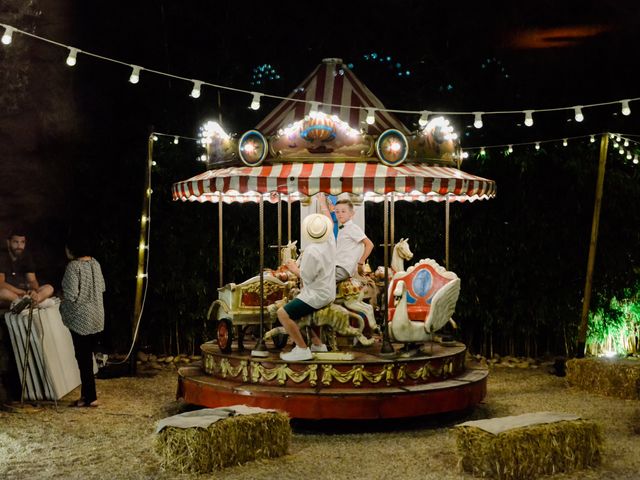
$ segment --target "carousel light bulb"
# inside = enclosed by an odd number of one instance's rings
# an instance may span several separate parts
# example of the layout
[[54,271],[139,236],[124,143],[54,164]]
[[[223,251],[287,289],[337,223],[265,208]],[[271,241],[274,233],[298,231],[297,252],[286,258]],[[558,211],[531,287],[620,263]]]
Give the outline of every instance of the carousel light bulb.
[[250,107],[253,110],[258,110],[260,107],[260,100],[261,94],[257,93],[254,92],[253,95],[252,101]]
[[564,147],[568,146],[568,141],[565,137],[565,139],[563,139],[563,143],[562,143]]
[[513,153],[513,147],[512,145],[508,145],[508,153]]
[[13,32],[15,31],[15,28],[9,26],[5,26],[5,31],[2,37],[1,42],[5,45],[9,45],[10,43],[11,45]]
[[179,143],[179,138],[178,136],[174,136],[173,144],[177,144],[176,145]]
[[531,127],[533,124],[533,120],[532,115],[533,111],[531,110],[526,110],[524,111],[525,115],[525,118],[524,123],[527,127]]
[[474,112],[474,126],[476,129],[480,129],[483,127],[482,114],[484,112]]
[[201,89],[202,81],[194,80],[193,83],[193,87],[191,92],[190,95],[192,98],[199,98],[201,94]]
[[630,115],[631,111],[629,105],[629,100],[623,100],[621,103],[621,111],[622,115],[626,116]]
[[153,162],[152,160],[152,166],[156,166],[157,164],[158,163],[154,160]]
[[153,142],[158,141],[158,137],[157,135],[153,135],[152,138],[152,140],[155,141]]
[[207,156],[206,154],[202,154],[200,157],[200,161],[205,162],[207,161]]
[[141,70],[141,67],[133,65],[132,66],[132,72],[129,79],[129,82],[133,84],[137,84],[139,82],[139,78]]
[[391,142],[389,145],[388,150],[394,153],[395,153],[399,152],[401,149],[402,148],[400,143],[398,142]]
[[311,105],[309,115],[312,118],[316,117],[318,113],[319,109],[319,102],[311,102]]
[[420,127],[425,127],[428,122],[428,120],[429,112],[425,110],[421,112],[421,115],[419,120],[418,123]]
[[79,51],[79,50],[75,48],[71,48],[70,47],[68,56],[66,60],[66,64],[69,66],[75,66],[77,62],[77,55]]
[[536,142],[535,144],[535,148],[536,150],[540,150],[540,142]]
[[595,142],[595,137],[594,135],[590,135],[590,142],[593,143]]
[[462,157],[463,159],[467,159],[469,157],[469,153],[465,151],[465,152],[462,153]]
[[580,106],[576,106],[575,108],[574,106],[575,117],[575,121],[577,122],[581,122],[584,120],[584,116],[582,112],[582,107]]
[[629,140],[627,139],[625,139],[624,144],[623,143],[624,147],[628,147],[629,145]]
[[369,125],[373,125],[375,122],[375,110],[373,109],[367,109],[366,123]]

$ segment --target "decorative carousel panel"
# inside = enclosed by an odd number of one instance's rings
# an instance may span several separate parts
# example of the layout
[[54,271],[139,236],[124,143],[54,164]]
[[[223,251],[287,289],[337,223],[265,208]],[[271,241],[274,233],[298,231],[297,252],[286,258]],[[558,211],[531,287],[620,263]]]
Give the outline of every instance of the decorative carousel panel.
[[268,154],[268,143],[265,137],[258,130],[249,130],[242,135],[238,143],[238,150],[240,158],[244,164],[250,167],[260,166]]
[[407,156],[408,152],[408,143],[406,138],[402,132],[394,129],[389,129],[382,133],[379,137],[376,143],[376,152],[378,157],[383,164],[387,166],[397,166],[403,163]]

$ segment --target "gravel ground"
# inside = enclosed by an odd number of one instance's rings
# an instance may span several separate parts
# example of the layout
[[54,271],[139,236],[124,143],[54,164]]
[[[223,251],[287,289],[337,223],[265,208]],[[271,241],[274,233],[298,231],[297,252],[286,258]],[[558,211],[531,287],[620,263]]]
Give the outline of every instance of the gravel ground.
[[154,423],[159,419],[183,411],[186,407],[174,400],[177,380],[175,372],[156,370],[151,374],[96,381],[101,404],[99,408],[71,408],[71,403],[80,395],[76,389],[55,405],[47,404],[31,408],[0,412],[0,479],[178,479],[197,478],[236,479],[389,479],[470,479],[474,477],[458,470],[455,449],[455,439],[451,426],[466,420],[550,410],[577,414],[602,424],[606,441],[603,463],[598,469],[551,477],[558,480],[571,479],[640,479],[640,436],[633,431],[632,424],[638,424],[639,401],[598,396],[568,387],[564,379],[550,374],[543,369],[493,368],[489,377],[488,394],[484,402],[472,411],[461,414],[390,422],[292,422],[294,433],[289,455],[277,459],[256,462],[207,475],[182,475],[160,470],[152,448]]

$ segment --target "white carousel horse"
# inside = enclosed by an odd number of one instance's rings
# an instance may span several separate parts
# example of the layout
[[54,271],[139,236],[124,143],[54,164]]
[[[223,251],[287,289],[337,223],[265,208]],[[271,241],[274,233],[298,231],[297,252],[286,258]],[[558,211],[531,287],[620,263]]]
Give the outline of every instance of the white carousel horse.
[[[332,351],[337,351],[336,334],[355,337],[361,344],[367,346],[374,343],[375,339],[365,337],[362,333],[364,326],[364,322],[361,316],[337,304],[332,303],[327,306],[303,318],[297,322],[300,329],[309,326],[317,326],[322,328],[329,327],[331,334],[328,341]],[[281,334],[286,334],[286,330],[280,326],[272,329],[265,333],[264,338],[266,341],[273,336]],[[277,309],[286,302],[282,301],[267,307],[272,318],[277,318]],[[357,328],[350,325],[351,319],[358,322],[359,327]]]
[[337,284],[337,293],[335,303],[344,306],[349,310],[366,317],[368,325],[373,332],[379,332],[379,328],[376,322],[374,307],[370,304],[363,301],[364,295],[364,283],[357,278],[352,277]]
[[[393,249],[389,275],[391,276],[395,273],[404,271],[404,261],[413,259],[413,254],[410,249],[408,242],[408,238],[403,238],[396,243]],[[379,266],[376,271],[375,276],[380,279],[384,279],[384,266]]]
[[456,274],[445,269],[430,259],[424,259],[414,266],[410,267],[407,272],[400,272],[394,276],[389,288],[395,299],[395,308],[390,312],[389,333],[392,339],[399,342],[420,342],[431,340],[435,332],[440,329],[449,321],[454,322],[451,318],[460,293],[460,280]]

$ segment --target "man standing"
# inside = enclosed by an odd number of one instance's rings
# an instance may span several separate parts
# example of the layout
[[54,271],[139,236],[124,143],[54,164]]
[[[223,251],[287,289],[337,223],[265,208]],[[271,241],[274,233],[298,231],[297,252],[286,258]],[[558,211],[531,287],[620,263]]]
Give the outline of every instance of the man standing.
[[40,286],[36,277],[33,259],[29,253],[25,252],[26,242],[26,237],[24,233],[14,230],[7,239],[7,250],[0,250],[0,303],[5,302],[12,303],[26,296],[30,297],[33,303],[37,305],[53,295],[54,291],[53,287],[47,284]]

